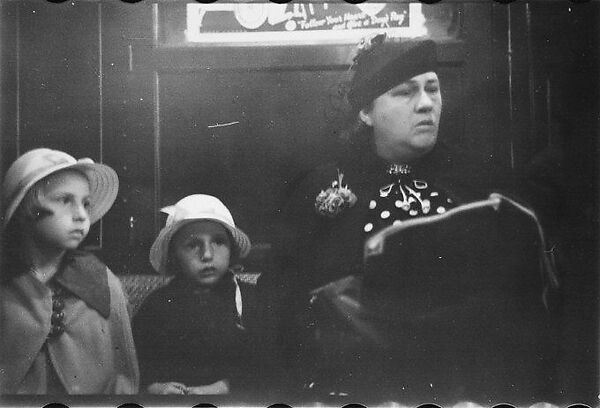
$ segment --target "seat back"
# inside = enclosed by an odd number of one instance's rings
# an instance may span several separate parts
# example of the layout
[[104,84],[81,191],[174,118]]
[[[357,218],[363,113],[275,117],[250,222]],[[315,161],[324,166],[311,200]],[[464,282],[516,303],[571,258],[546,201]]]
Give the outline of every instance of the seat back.
[[171,276],[167,276],[155,274],[131,274],[127,275],[118,275],[124,291],[129,301],[130,307],[130,316],[133,318],[149,294],[169,283],[172,278]]
[[[174,277],[155,274],[132,274],[128,275],[118,275],[124,291],[129,300],[130,308],[130,316],[133,318],[149,294],[169,283]],[[236,270],[235,275],[238,279],[244,282],[255,285],[260,274],[256,273],[247,273],[242,270],[241,272]]]

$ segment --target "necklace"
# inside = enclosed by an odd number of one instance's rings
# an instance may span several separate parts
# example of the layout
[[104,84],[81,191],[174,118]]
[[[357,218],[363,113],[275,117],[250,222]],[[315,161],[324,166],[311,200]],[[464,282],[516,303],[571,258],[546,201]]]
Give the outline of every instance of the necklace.
[[51,291],[52,301],[51,326],[47,336],[47,340],[58,338],[65,330],[64,320],[65,316],[64,312],[66,292],[63,287],[51,280],[54,274],[55,273],[42,273],[36,266],[32,265],[30,268],[30,272],[40,281],[47,284]]
[[51,323],[51,327],[50,331],[47,336],[49,340],[59,337],[65,331],[64,321],[65,313],[64,315],[65,299],[65,290],[59,285],[54,283],[50,285],[52,292],[52,306]]
[[412,172],[412,168],[410,165],[406,164],[397,164],[393,163],[395,164],[390,164],[387,170],[387,173],[391,175],[406,175],[411,173]]

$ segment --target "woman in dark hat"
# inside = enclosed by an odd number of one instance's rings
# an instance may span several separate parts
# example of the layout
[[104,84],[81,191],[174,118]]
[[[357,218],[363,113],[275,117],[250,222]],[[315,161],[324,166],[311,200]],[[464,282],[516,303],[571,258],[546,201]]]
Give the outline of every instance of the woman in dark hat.
[[442,213],[462,203],[487,198],[490,192],[507,190],[506,172],[497,171],[472,154],[449,148],[438,135],[442,106],[442,88],[437,73],[436,44],[430,40],[392,43],[381,34],[369,40],[363,40],[352,68],[354,73],[348,94],[352,119],[348,148],[338,160],[319,167],[299,178],[283,212],[287,227],[286,236],[291,239],[283,245],[285,267],[308,290],[361,271],[364,239],[382,228],[412,218]]
[[[350,393],[356,397],[369,396],[376,397],[423,398],[431,402],[438,397],[459,396],[453,384],[429,383],[430,367],[408,367],[424,359],[405,364],[391,361],[388,354],[372,354],[362,338],[354,341],[345,324],[352,321],[363,312],[341,312],[345,319],[336,320],[331,314],[318,314],[323,293],[334,294],[324,302],[332,306],[341,291],[352,297],[352,289],[359,289],[363,266],[363,247],[366,239],[383,228],[415,218],[441,214],[464,203],[485,199],[493,192],[506,193],[512,191],[509,171],[498,171],[476,156],[447,146],[438,133],[442,107],[442,87],[437,72],[436,44],[430,40],[409,40],[399,43],[387,42],[384,34],[362,42],[352,68],[353,74],[348,93],[352,119],[348,150],[337,161],[323,165],[302,176],[295,185],[287,205],[282,211],[287,229],[279,252],[284,272],[277,276],[264,276],[261,284],[280,294],[286,311],[283,315],[281,331],[287,339],[283,344],[290,358],[303,361],[306,385],[315,390],[321,385],[325,393]],[[303,357],[310,339],[320,338],[314,345],[320,354],[312,361]],[[315,324],[319,331],[316,336],[310,330]],[[357,311],[362,307],[357,296]],[[403,352],[412,354],[405,346]]]

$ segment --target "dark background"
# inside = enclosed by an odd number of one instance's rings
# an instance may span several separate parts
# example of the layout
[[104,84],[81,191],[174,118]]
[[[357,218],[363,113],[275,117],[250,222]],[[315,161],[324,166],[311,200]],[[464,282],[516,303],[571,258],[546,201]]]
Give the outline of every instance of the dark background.
[[[153,273],[147,259],[149,248],[162,221],[158,209],[194,192],[218,195],[231,209],[238,224],[251,236],[254,248],[246,268],[257,273],[270,266],[271,246],[277,239],[277,209],[286,196],[288,184],[304,170],[332,157],[340,146],[332,101],[339,83],[345,79],[354,44],[334,45],[177,47],[169,43],[170,30],[178,27],[184,1],[144,1],[133,5],[119,1],[79,1],[54,4],[43,1],[4,1],[0,1],[0,132],[0,158],[3,172],[20,153],[41,145],[65,150],[77,157],[88,156],[111,165],[118,172],[122,186],[116,204],[91,235],[88,245],[118,274]],[[600,2],[543,1],[502,4],[493,1],[449,2],[424,7],[426,16],[449,23],[433,36],[439,41],[444,105],[440,137],[518,171],[527,169],[543,188],[538,201],[554,205],[548,207],[552,233],[561,250],[562,312],[560,319],[561,363],[556,372],[566,402],[598,403],[598,169],[599,103]],[[213,129],[207,126],[234,121],[238,124]]]

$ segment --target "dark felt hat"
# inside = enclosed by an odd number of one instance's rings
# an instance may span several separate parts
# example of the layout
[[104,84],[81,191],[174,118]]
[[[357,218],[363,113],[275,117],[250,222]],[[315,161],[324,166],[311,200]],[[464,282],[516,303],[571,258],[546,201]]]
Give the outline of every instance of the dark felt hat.
[[393,43],[385,40],[385,35],[381,34],[367,41],[366,48],[364,45],[355,58],[353,67],[354,73],[348,95],[348,99],[353,109],[357,111],[365,107],[377,97],[405,80],[420,74],[437,70],[437,54],[435,41],[429,40],[408,40],[398,43]]

